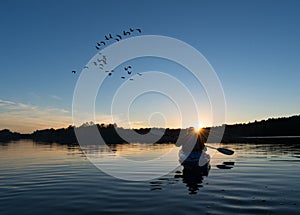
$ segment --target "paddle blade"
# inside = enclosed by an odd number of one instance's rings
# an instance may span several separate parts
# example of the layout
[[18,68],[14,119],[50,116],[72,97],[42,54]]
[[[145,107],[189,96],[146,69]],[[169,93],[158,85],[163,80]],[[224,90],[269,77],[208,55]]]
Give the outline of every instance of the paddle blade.
[[230,169],[234,167],[230,166],[227,166],[223,164],[224,165],[217,165],[216,164],[217,168],[222,169]]
[[222,148],[217,148],[217,152],[218,150],[219,152],[227,155],[231,155],[234,154],[234,151],[228,149]]
[[222,163],[225,165],[229,165],[233,166],[235,163],[236,162],[226,161]]

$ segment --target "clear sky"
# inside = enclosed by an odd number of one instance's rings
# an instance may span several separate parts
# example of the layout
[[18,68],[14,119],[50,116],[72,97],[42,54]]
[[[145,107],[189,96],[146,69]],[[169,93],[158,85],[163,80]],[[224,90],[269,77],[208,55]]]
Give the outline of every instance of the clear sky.
[[[214,68],[222,84],[227,102],[226,123],[245,122],[267,118],[299,114],[300,104],[300,59],[300,1],[255,0],[243,1],[193,1],[155,0],[143,1],[139,0],[111,1],[34,0],[2,0],[0,4],[0,63],[1,67],[0,92],[0,129],[7,128],[15,131],[30,132],[39,129],[53,127],[64,127],[72,124],[72,99],[75,86],[83,66],[96,54],[95,43],[101,40],[107,33],[117,33],[132,27],[141,28],[144,35],[162,35],[172,37],[186,42],[202,53]],[[147,119],[142,117],[150,115],[149,97],[145,96],[134,104],[135,112],[131,113],[134,126],[147,126]],[[106,117],[109,123],[109,114],[105,105],[111,100],[107,95],[97,101],[97,114],[102,116],[99,121]],[[176,68],[167,63],[158,64],[164,68],[152,68],[146,60],[144,71],[156,69],[176,73]],[[154,107],[171,107],[171,102],[156,95]],[[176,117],[169,116],[170,120],[166,126],[177,127]],[[152,125],[161,126],[165,124],[159,120]],[[78,71],[75,75],[71,73],[72,69]],[[204,111],[203,116],[210,115]],[[112,90],[115,86],[108,86]]]

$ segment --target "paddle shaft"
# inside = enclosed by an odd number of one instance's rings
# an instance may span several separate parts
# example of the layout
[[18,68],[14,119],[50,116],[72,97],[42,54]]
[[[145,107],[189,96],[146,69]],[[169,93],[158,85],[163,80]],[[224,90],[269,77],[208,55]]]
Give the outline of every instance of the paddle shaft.
[[221,153],[228,155],[230,155],[234,154],[234,151],[233,151],[229,149],[222,148],[218,148],[206,145],[206,147],[214,149],[220,152]]

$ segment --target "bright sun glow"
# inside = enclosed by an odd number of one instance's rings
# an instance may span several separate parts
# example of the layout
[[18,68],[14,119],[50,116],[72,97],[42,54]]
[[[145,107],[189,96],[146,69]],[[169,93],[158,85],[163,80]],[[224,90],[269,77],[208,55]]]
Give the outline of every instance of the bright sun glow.
[[202,129],[202,125],[198,123],[195,127],[195,131],[198,132]]

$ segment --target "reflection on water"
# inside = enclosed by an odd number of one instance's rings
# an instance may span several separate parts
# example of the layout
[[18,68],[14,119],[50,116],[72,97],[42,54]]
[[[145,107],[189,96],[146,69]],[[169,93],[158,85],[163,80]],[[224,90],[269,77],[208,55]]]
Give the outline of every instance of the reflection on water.
[[117,178],[132,181],[142,181],[149,180],[163,176],[178,167],[178,150],[180,149],[173,144],[140,144],[137,143],[133,144],[121,144],[111,145],[108,147],[105,145],[89,145],[83,149],[88,159],[98,168],[105,173]]
[[188,188],[189,194],[197,194],[199,188],[203,187],[202,182],[203,184],[203,178],[204,176],[208,176],[209,170],[210,169],[205,169],[207,170],[203,171],[203,168],[194,166],[184,165],[183,168],[182,173],[179,171],[176,172],[175,178],[182,178],[182,182],[185,183]]
[[[79,147],[55,144],[46,144],[36,143],[28,140],[0,144],[0,208],[1,214],[41,214],[45,213],[60,214],[152,214],[157,213],[198,214],[297,214],[300,201],[299,169],[300,165],[300,145],[278,144],[227,144],[223,146],[234,150],[235,154],[231,157],[216,152],[211,162],[211,169],[207,177],[194,171],[187,170],[178,164],[175,170],[161,177],[148,181],[135,182],[116,179],[100,171],[89,162]],[[146,160],[161,155],[174,146],[167,144],[146,145],[138,144],[118,144],[111,146],[113,156],[121,156],[138,161]],[[218,168],[217,166],[231,166],[232,168]],[[161,162],[162,166],[171,164]],[[96,154],[106,153],[99,150]],[[173,157],[178,163],[178,156]],[[134,168],[127,171],[134,172]]]
[[121,144],[110,144],[108,149],[107,146],[100,146],[102,145],[94,146],[90,146],[86,148],[85,149],[86,154],[91,155],[95,155],[104,157],[104,155],[123,157],[130,160],[139,161],[146,161],[151,160],[164,155],[165,154],[169,152],[176,147],[174,144],[150,144],[144,143],[146,144],[140,143],[125,143]]

